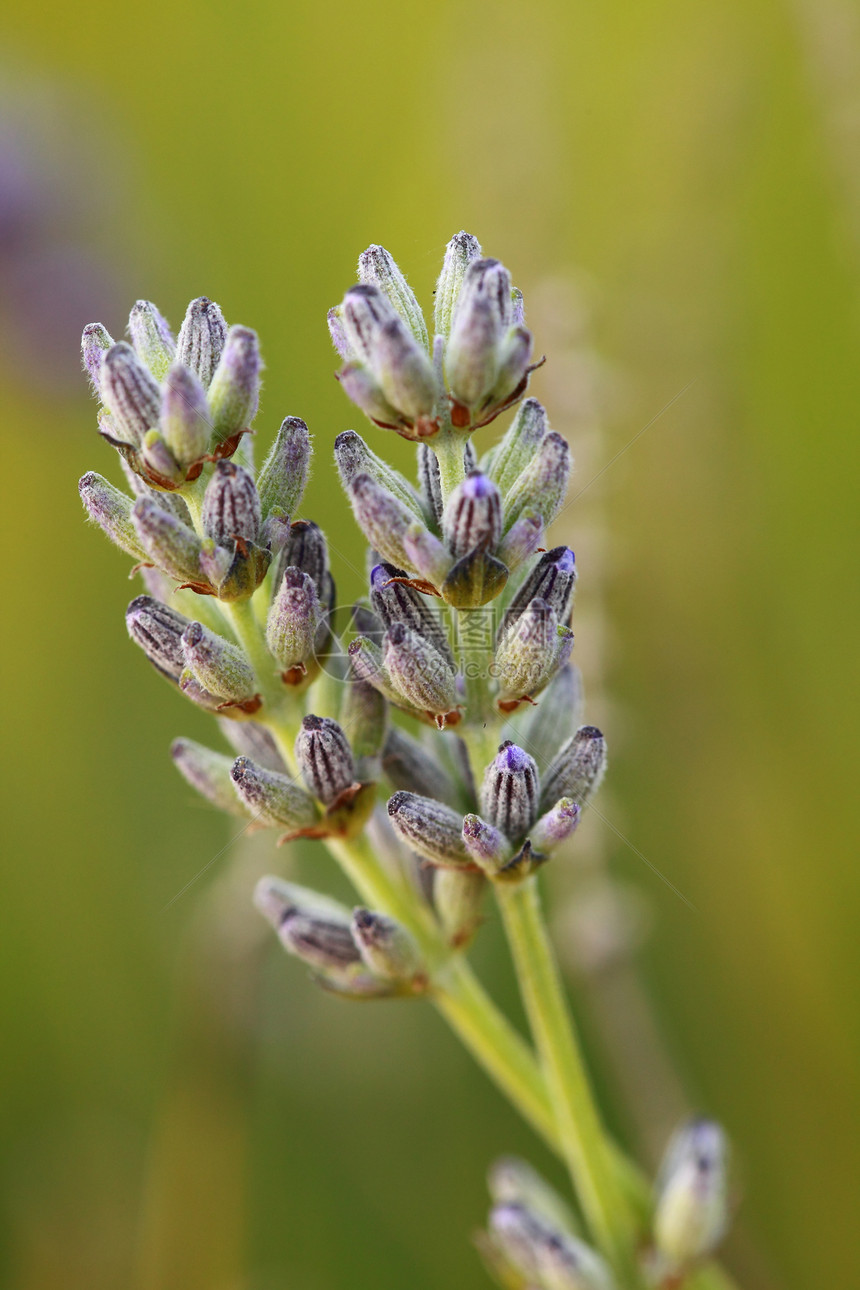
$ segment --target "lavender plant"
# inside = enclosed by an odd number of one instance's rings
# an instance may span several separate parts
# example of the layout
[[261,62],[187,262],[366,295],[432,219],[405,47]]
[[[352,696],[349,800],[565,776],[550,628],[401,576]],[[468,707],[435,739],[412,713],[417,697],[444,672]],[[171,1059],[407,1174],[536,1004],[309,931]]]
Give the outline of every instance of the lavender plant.
[[[449,243],[436,291],[433,341],[414,295],[389,253],[374,245],[359,258],[358,280],[328,317],[344,390],[375,425],[416,443],[415,480],[394,471],[354,430],[339,434],[333,448],[343,487],[371,553],[367,594],[340,625],[325,536],[301,511],[312,446],[305,422],[287,416],[261,469],[254,470],[251,425],[257,407],[261,369],[257,336],[245,327],[228,327],[216,303],[193,300],[176,338],[154,305],[138,301],[129,320],[130,344],[114,341],[99,323],[84,329],[83,358],[99,403],[99,431],[117,450],[130,493],[89,472],[79,483],[88,516],[135,562],[147,589],[127,608],[128,633],[167,682],[214,715],[235,756],[180,738],[171,750],[178,770],[211,804],[289,840],[315,838],[333,854],[357,891],[355,908],[275,876],[260,880],[253,899],[287,951],[305,962],[318,984],[347,998],[423,998],[437,1008],[504,1094],[569,1168],[576,1206],[571,1209],[522,1161],[502,1160],[489,1172],[492,1209],[479,1243],[489,1269],[508,1290],[567,1290],[730,1285],[710,1259],[727,1223],[727,1148],[719,1126],[701,1119],[679,1130],[653,1190],[606,1132],[593,1094],[543,918],[538,870],[570,840],[606,769],[606,741],[598,728],[575,725],[580,693],[569,623],[578,570],[570,548],[545,546],[547,531],[565,502],[570,450],[526,388],[535,365],[521,297],[505,268],[462,232]],[[535,1046],[521,1037],[478,981],[466,957],[490,895],[498,902]],[[508,430],[479,461],[471,433],[517,406]]]

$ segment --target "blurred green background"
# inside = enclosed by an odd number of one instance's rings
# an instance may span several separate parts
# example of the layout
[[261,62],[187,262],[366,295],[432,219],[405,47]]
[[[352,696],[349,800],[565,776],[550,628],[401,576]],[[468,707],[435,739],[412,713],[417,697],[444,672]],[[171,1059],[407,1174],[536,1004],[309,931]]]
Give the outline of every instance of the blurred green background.
[[[85,469],[113,469],[76,363],[80,326],[98,316],[117,335],[135,298],[152,297],[177,324],[189,298],[205,292],[261,334],[268,371],[257,437],[265,444],[285,413],[300,413],[315,431],[318,459],[305,509],[332,532],[342,600],[358,591],[355,531],[334,485],[328,444],[346,426],[364,429],[336,386],[324,319],[369,241],[389,246],[427,302],[447,237],[464,226],[511,267],[529,305],[557,274],[586,282],[596,348],[615,380],[593,474],[685,391],[563,517],[558,535],[574,544],[590,507],[612,536],[600,571],[581,566],[583,623],[598,593],[608,619],[612,809],[624,833],[697,907],[694,913],[609,831],[613,865],[650,903],[652,930],[641,959],[668,1050],[694,1101],[726,1122],[742,1156],[744,1230],[728,1256],[748,1290],[856,1284],[857,1092],[860,883],[856,843],[857,428],[860,261],[860,18],[848,0],[561,3],[322,4],[180,0],[106,9],[47,2],[6,8],[0,22],[0,372],[4,466],[4,927],[1,939],[3,1282],[18,1289],[398,1290],[488,1285],[467,1238],[485,1213],[484,1167],[496,1152],[516,1149],[560,1176],[431,1012],[421,1006],[348,1007],[317,993],[245,915],[252,876],[275,862],[268,841],[229,848],[232,829],[192,800],[166,757],[173,735],[206,736],[208,721],[162,686],[124,636],[127,562],[84,524],[74,482]],[[592,1000],[580,997],[607,1112],[623,1135],[635,1122],[618,1091],[638,1073],[635,1044],[626,1071],[613,1073]],[[476,953],[481,972],[514,1007],[497,929],[491,922]],[[536,335],[551,361],[533,391],[550,399],[553,337]],[[328,862],[311,853],[302,873],[334,886]]]

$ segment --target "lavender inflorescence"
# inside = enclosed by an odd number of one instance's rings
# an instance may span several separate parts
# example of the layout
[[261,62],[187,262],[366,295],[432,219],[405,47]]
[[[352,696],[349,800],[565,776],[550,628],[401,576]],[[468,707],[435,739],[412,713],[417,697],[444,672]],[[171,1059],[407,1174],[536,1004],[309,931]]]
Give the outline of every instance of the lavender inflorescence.
[[[581,725],[581,689],[570,624],[578,568],[568,546],[546,547],[546,533],[565,502],[571,452],[535,398],[524,398],[534,363],[521,297],[501,263],[483,256],[476,239],[462,232],[450,241],[437,287],[432,340],[416,298],[387,250],[373,245],[359,259],[359,281],[328,316],[344,391],[374,424],[417,442],[415,481],[392,469],[353,429],[338,435],[333,448],[341,483],[370,550],[368,590],[341,627],[325,535],[301,510],[312,455],[308,428],[297,416],[284,419],[262,468],[255,471],[251,446],[262,364],[255,332],[227,325],[218,306],[204,297],[191,303],[176,339],[154,304],[137,302],[129,320],[130,343],[114,341],[99,323],[84,330],[83,361],[100,404],[99,432],[117,450],[130,494],[91,471],[79,483],[88,515],[136,565],[147,588],[127,608],[128,633],[157,671],[198,706],[213,713],[235,756],[178,738],[171,754],[185,781],[215,807],[289,839],[317,838],[339,854],[367,834],[394,838],[397,908],[348,907],[274,876],[261,879],[254,900],[288,952],[305,962],[321,986],[360,999],[428,994],[478,930],[487,889],[525,883],[574,833],[606,769],[606,741],[596,727]],[[609,1290],[616,1282],[605,1258],[590,1247],[557,1198],[522,1164],[510,1164],[492,1174],[494,1205],[481,1249],[504,1284],[547,1290]],[[725,1225],[724,1146],[718,1128],[698,1126],[677,1143],[656,1203],[652,1257],[679,1276],[710,1253]],[[514,406],[514,419],[498,443],[479,459],[470,434]]]

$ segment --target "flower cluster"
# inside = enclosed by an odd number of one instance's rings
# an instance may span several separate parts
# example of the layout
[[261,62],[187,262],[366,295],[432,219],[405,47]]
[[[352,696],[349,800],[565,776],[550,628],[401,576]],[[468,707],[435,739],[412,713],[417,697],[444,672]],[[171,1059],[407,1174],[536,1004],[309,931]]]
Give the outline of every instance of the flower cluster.
[[[117,449],[130,492],[88,472],[79,485],[87,514],[136,564],[147,589],[127,607],[127,631],[155,669],[191,701],[215,715],[233,754],[178,738],[172,756],[184,779],[215,807],[289,839],[318,838],[344,866],[364,902],[353,909],[275,876],[261,879],[254,900],[288,952],[305,962],[321,985],[347,997],[442,996],[480,922],[487,892],[531,891],[534,871],[572,836],[606,769],[606,741],[598,728],[580,724],[582,699],[570,622],[578,572],[573,552],[563,544],[547,549],[546,532],[564,504],[571,466],[569,448],[534,397],[523,400],[531,369],[532,339],[508,271],[464,232],[451,239],[437,287],[433,343],[414,295],[390,255],[374,245],[359,258],[359,280],[329,317],[345,391],[373,421],[417,442],[414,479],[395,471],[353,430],[339,435],[333,448],[340,478],[370,552],[367,591],[340,625],[325,535],[301,510],[312,451],[306,424],[286,417],[259,472],[253,463],[251,423],[258,404],[261,362],[255,333],[226,325],[217,304],[193,300],[176,339],[154,305],[138,301],[129,320],[130,343],[115,343],[99,323],[84,331],[83,359],[100,402],[99,433]],[[606,1262],[550,1207],[532,1178],[510,1169],[497,1174],[486,1252],[506,1284],[545,1290],[604,1290],[614,1284]],[[672,1275],[706,1255],[722,1231],[721,1137],[700,1126],[677,1147],[657,1208],[652,1244]],[[513,421],[497,443],[479,460],[470,433],[519,402]]]

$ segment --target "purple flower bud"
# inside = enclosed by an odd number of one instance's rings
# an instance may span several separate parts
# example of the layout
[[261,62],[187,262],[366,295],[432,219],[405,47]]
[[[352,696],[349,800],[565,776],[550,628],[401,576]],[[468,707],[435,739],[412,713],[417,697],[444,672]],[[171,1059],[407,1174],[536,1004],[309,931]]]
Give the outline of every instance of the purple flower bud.
[[202,508],[202,523],[205,534],[221,545],[231,547],[236,540],[243,542],[254,542],[258,536],[261,518],[260,501],[252,475],[242,467],[229,460],[221,460],[216,463],[215,470],[205,490]]
[[566,495],[572,466],[569,446],[557,432],[549,432],[544,438],[536,454],[520,474],[505,497],[505,523],[506,531],[528,509],[536,511],[540,514],[547,529],[562,507]]
[[126,612],[126,624],[130,637],[144,652],[151,663],[164,675],[177,682],[184,666],[184,656],[181,643],[182,634],[189,624],[188,620],[181,614],[149,596],[139,596],[130,603]]
[[112,416],[120,437],[139,448],[147,431],[158,425],[161,401],[159,386],[149,371],[145,368],[129,345],[121,342],[114,345],[103,354],[99,382],[103,399]]
[[384,323],[397,318],[396,312],[386,296],[375,286],[361,284],[353,287],[346,293],[341,308],[341,321],[350,352],[356,356],[375,373],[373,354],[377,335]]
[[410,630],[401,623],[395,622],[387,630],[384,640],[384,665],[394,687],[407,702],[420,711],[431,713],[439,719],[455,709],[457,704],[456,677],[450,661],[422,636]]
[[498,360],[498,372],[496,381],[491,394],[491,401],[496,404],[504,404],[518,389],[528,374],[533,345],[532,333],[522,326],[514,326],[507,333],[500,344]]
[[351,359],[353,355],[342,320],[342,306],[335,306],[328,311],[327,318],[331,338],[335,348],[340,357],[347,361]]
[[98,397],[102,398],[101,379],[101,372],[102,360],[105,353],[113,347],[115,342],[101,323],[88,324],[83,330],[81,346],[83,363],[93,387],[94,392]]
[[577,580],[577,574],[574,552],[565,546],[559,546],[543,554],[518,591],[503,619],[498,635],[499,640],[517,622],[533,600],[538,599],[549,605],[561,623],[566,619]]
[[358,362],[349,362],[336,375],[347,397],[377,425],[384,428],[402,431],[405,424],[400,412],[388,402],[377,379],[370,368]]
[[600,730],[592,726],[582,726],[562,747],[544,775],[544,787],[543,802],[547,807],[562,797],[570,798],[580,806],[585,806],[598,789],[607,768],[607,752],[605,738]]
[[165,572],[180,581],[200,581],[202,571],[201,562],[202,545],[193,530],[176,517],[174,512],[163,508],[149,497],[140,496],[134,504],[131,516],[140,544],[148,556]]
[[407,326],[398,316],[385,322],[380,328],[375,338],[372,363],[372,369],[386,400],[409,421],[432,417],[438,396],[436,377],[429,357],[414,338]]
[[277,508],[286,515],[294,516],[300,504],[308,480],[312,448],[307,426],[299,417],[287,417],[282,423],[275,441],[257,479],[257,484],[263,516],[267,516]]
[[441,802],[409,792],[394,793],[388,802],[388,813],[396,833],[408,846],[424,859],[437,866],[458,868],[468,866],[471,862],[462,838],[462,816]]
[[383,293],[400,316],[405,321],[417,342],[426,350],[429,345],[427,330],[422,311],[413,292],[393,258],[386,249],[378,245],[372,245],[359,256],[358,267],[359,281],[364,285],[377,287]]
[[554,610],[542,600],[534,599],[496,645],[495,668],[499,686],[498,701],[502,704],[515,703],[524,698],[534,698],[568,660],[573,644],[573,634],[569,628],[560,626]]
[[446,546],[426,528],[423,523],[416,521],[405,532],[402,539],[403,550],[406,557],[405,566],[413,569],[437,588],[442,586],[452,567],[453,560]]
[[189,304],[177,341],[176,359],[198,377],[204,388],[208,389],[220,360],[227,337],[227,326],[219,306],[205,297],[200,297]]
[[141,447],[141,456],[149,474],[156,482],[165,481],[178,484],[183,481],[185,473],[165,442],[159,430],[152,428],[144,435]]
[[404,576],[403,571],[390,564],[379,564],[374,567],[371,573],[370,599],[372,607],[386,628],[396,623],[400,623],[429,642],[448,662],[453,670],[454,660],[448,640],[437,613],[431,608],[427,597],[404,583],[391,580]]
[[438,335],[447,339],[468,266],[481,257],[481,248],[476,238],[462,231],[454,236],[447,246],[441,273],[437,283],[435,298],[435,329]]
[[162,388],[162,404],[160,420],[161,432],[175,459],[186,468],[201,457],[207,450],[212,426],[208,404],[202,384],[191,370],[179,364],[173,364],[167,373]]
[[306,667],[313,654],[315,639],[322,613],[314,583],[310,576],[294,566],[289,566],[285,571],[279,588],[273,600],[267,620],[266,637],[268,648],[284,670]]
[[116,488],[100,475],[94,472],[88,472],[79,481],[79,493],[88,515],[119,548],[136,560],[146,559],[146,554],[137,536],[132,520],[132,500],[127,494]]
[[490,876],[496,875],[511,857],[512,849],[508,840],[499,829],[488,823],[477,814],[469,814],[464,817],[462,833],[465,846],[470,856],[480,867],[482,871]]
[[415,491],[402,475],[374,453],[355,431],[346,431],[337,436],[334,447],[336,461],[343,486],[348,491],[354,480],[360,475],[369,475],[376,484],[385,489],[412,512],[411,519],[423,520],[423,511],[420,499]]
[[234,326],[229,329],[222,354],[208,389],[208,399],[212,415],[215,441],[221,441],[250,426],[257,409],[262,365],[256,332],[240,326]]
[[412,982],[421,971],[422,966],[420,952],[411,934],[396,920],[384,914],[361,907],[354,909],[351,927],[353,940],[365,964],[371,971],[384,980],[407,983]]
[[208,691],[228,701],[241,702],[253,697],[256,688],[253,669],[243,651],[227,640],[210,631],[200,622],[192,622],[182,635],[182,646],[186,664],[196,678]]
[[327,542],[322,531],[313,521],[297,521],[290,526],[288,538],[279,557],[279,569],[294,567],[309,575],[315,586],[320,603],[328,613],[334,608],[335,596],[335,584],[329,569]]
[[[218,717],[218,724],[225,737],[239,755],[245,755],[264,768],[282,773],[286,772],[286,767],[271,734],[266,728],[254,721],[236,721],[223,717]],[[231,766],[234,759],[230,758]]]
[[351,748],[343,731],[335,720],[308,715],[303,718],[301,729],[295,743],[295,754],[306,787],[324,805],[329,806],[356,782],[355,769]]
[[394,494],[365,472],[354,476],[349,490],[351,502],[358,524],[371,546],[391,563],[399,567],[411,567],[403,543],[404,536],[415,522],[414,512],[403,504]]
[[155,305],[147,301],[140,300],[133,306],[129,319],[129,332],[133,346],[138,356],[158,381],[163,379],[175,356],[176,345],[168,324]]
[[542,515],[530,509],[522,511],[520,516],[513,524],[499,545],[497,551],[498,557],[511,572],[525,560],[539,549],[543,543],[545,530]]
[[504,741],[497,755],[486,771],[481,792],[481,815],[513,842],[526,835],[537,814],[539,795],[539,784],[537,768],[533,758],[521,748],[509,741]]
[[454,398],[468,409],[479,410],[486,404],[499,379],[503,343],[512,320],[510,275],[498,260],[491,259],[473,260],[466,270],[456,307],[454,311],[445,356],[445,372],[447,383]]
[[537,399],[527,398],[520,406],[512,422],[493,455],[490,472],[504,497],[538,450],[549,429],[547,414]]
[[457,789],[453,781],[436,756],[425,750],[422,744],[396,726],[392,726],[385,742],[382,758],[382,766],[386,777],[394,789],[404,790],[448,804],[456,800]]
[[614,1290],[615,1281],[608,1267],[598,1254],[574,1235],[519,1202],[504,1202],[495,1206],[490,1214],[489,1229],[493,1243],[517,1275],[526,1281],[558,1290]]
[[269,826],[283,827],[294,831],[313,826],[317,818],[317,812],[312,800],[304,790],[288,777],[268,770],[256,764],[245,756],[236,759],[231,768],[231,775],[236,791],[255,819]]
[[674,1134],[659,1172],[657,1187],[658,1196],[654,1224],[655,1241],[659,1252],[670,1264],[673,1271],[685,1270],[711,1253],[722,1239],[728,1223],[728,1146],[723,1129],[713,1121],[697,1117]]
[[186,781],[199,793],[219,809],[237,816],[247,817],[248,811],[235,793],[231,776],[232,758],[215,752],[200,744],[187,739],[176,739],[171,748],[171,754],[178,769]]
[[562,798],[551,809],[538,819],[530,834],[530,838],[533,848],[540,853],[549,853],[572,835],[578,825],[580,817],[580,807],[569,798]]
[[445,539],[454,558],[459,559],[477,548],[491,552],[498,543],[502,524],[500,495],[495,485],[488,476],[479,472],[472,472],[454,490],[445,509],[442,522]]

